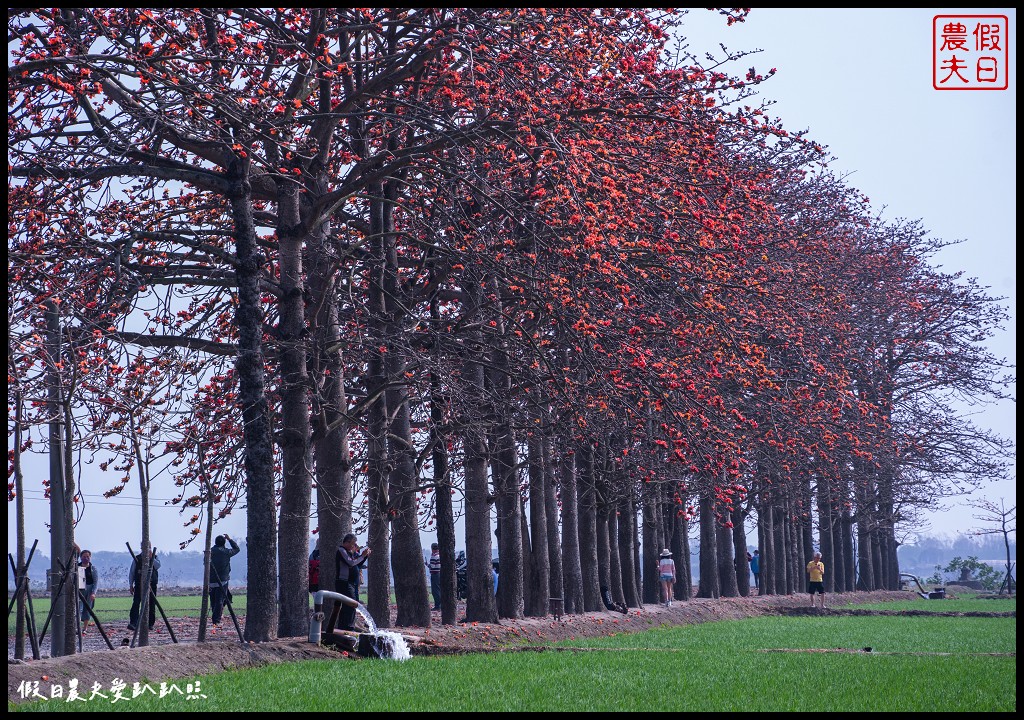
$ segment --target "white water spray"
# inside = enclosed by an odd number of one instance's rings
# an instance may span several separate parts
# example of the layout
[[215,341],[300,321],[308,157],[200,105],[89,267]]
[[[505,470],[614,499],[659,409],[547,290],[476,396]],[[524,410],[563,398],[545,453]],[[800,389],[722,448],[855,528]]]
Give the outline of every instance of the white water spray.
[[355,609],[366,623],[369,634],[374,635],[374,648],[382,658],[403,661],[409,659],[411,655],[407,642],[399,633],[379,629],[369,612],[363,604],[359,603]]

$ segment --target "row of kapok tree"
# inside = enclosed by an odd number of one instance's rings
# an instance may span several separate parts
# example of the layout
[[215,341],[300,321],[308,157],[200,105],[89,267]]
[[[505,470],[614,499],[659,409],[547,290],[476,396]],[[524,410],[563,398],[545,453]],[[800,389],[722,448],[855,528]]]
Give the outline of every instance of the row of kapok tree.
[[[937,387],[965,388],[991,360],[978,345],[997,318],[985,294],[927,267],[936,246],[914,225],[878,223],[863,198],[826,173],[808,174],[824,151],[802,136],[791,136],[746,101],[760,78],[670,63],[665,49],[685,28],[680,15],[623,9],[384,9],[74,10],[11,17],[22,44],[9,75],[11,169],[12,377],[25,396],[41,398],[44,380],[59,376],[78,450],[117,472],[116,493],[134,476],[147,489],[155,467],[167,462],[185,508],[209,507],[185,520],[194,529],[244,503],[249,531],[247,638],[258,641],[308,632],[306,549],[313,527],[328,560],[346,532],[365,530],[370,549],[367,606],[380,626],[389,625],[392,574],[399,626],[431,624],[420,529],[435,529],[442,549],[442,622],[456,622],[456,517],[465,521],[469,621],[546,614],[554,597],[571,613],[601,609],[601,587],[630,607],[656,600],[656,553],[670,547],[681,570],[677,598],[691,594],[688,523],[700,523],[700,595],[746,594],[746,517],[756,518],[767,592],[793,592],[814,544],[826,553],[829,589],[896,587],[897,522],[942,491],[944,476],[995,468],[990,454],[971,467],[943,467],[949,443],[931,439],[961,425],[933,395]],[[40,306],[58,303],[67,338],[59,363],[46,352]],[[501,568],[497,597],[490,586],[494,535]],[[325,561],[320,586],[334,587],[335,566]],[[55,408],[39,401],[36,421],[48,420]]]

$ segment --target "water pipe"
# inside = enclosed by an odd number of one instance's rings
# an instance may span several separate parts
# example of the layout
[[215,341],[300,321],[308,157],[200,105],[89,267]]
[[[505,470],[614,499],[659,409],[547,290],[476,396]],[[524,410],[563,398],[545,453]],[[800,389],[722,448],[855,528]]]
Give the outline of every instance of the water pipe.
[[350,607],[356,608],[360,605],[358,601],[339,593],[324,590],[320,590],[314,593],[314,606],[310,624],[309,643],[319,644],[324,617],[323,606],[324,600],[334,600]]

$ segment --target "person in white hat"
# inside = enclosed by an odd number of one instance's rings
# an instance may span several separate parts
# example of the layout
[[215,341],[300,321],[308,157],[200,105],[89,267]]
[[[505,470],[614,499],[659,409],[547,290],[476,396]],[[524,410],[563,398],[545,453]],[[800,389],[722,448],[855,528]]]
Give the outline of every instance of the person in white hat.
[[676,578],[676,572],[675,565],[670,549],[665,549],[660,553],[659,568],[659,575],[663,592],[664,599],[663,603],[665,607],[671,607],[671,603],[673,588]]

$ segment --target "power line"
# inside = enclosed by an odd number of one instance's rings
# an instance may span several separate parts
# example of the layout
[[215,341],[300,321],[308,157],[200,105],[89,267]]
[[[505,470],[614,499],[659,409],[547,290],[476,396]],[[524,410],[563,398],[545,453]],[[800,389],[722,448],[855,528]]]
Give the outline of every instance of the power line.
[[[121,501],[113,499],[108,499],[101,495],[94,495],[90,494],[81,496],[88,498],[101,498],[103,505],[117,505],[139,507],[142,505],[141,498],[134,498],[128,497],[120,498]],[[42,491],[27,490],[23,492],[26,500],[44,501],[49,502],[50,498],[46,497]],[[168,505],[151,505],[152,508],[191,509],[200,506],[187,506],[180,503]],[[172,503],[172,500],[163,498],[150,498],[150,502],[168,503]],[[34,497],[27,494],[36,492],[40,493],[40,497]],[[123,502],[123,500],[134,500],[138,502]]]

